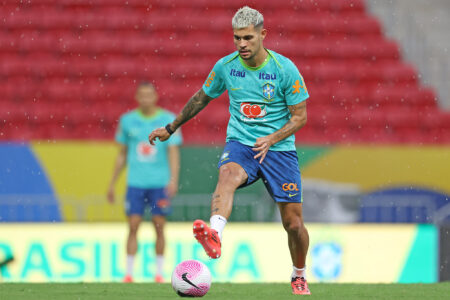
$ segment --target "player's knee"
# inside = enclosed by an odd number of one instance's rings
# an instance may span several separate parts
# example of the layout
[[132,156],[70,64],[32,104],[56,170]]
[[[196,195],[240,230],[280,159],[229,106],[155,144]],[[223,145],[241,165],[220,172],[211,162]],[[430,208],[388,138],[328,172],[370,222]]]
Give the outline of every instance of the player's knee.
[[129,234],[133,236],[136,236],[137,235],[138,227],[139,229],[139,224],[130,224],[129,229]]
[[237,187],[241,185],[243,180],[242,178],[242,174],[237,170],[235,170],[226,166],[223,167],[219,169],[219,183],[231,186],[233,187]]
[[292,234],[296,235],[298,234],[305,229],[304,225],[301,219],[299,218],[292,218],[288,220],[287,219],[284,223],[283,221],[283,225],[285,229],[288,234]]
[[159,223],[155,224],[155,231],[157,236],[163,236],[164,232],[164,224],[160,224]]

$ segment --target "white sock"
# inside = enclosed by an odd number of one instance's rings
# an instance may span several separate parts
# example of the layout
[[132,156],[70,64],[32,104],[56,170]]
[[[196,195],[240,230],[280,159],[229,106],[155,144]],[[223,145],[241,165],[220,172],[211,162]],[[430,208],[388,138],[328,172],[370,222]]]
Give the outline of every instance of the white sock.
[[293,271],[291,277],[293,278],[298,277],[302,277],[306,279],[306,266],[303,268],[296,268],[294,265],[293,267]]
[[225,217],[218,215],[213,215],[210,219],[211,229],[213,229],[217,231],[220,239],[222,242],[222,233],[226,224],[227,224],[227,221]]
[[157,255],[156,258],[156,267],[157,265],[156,275],[158,275],[162,276],[163,274],[164,257],[163,255]]
[[134,255],[127,255],[126,266],[126,275],[132,276],[133,275],[134,261]]

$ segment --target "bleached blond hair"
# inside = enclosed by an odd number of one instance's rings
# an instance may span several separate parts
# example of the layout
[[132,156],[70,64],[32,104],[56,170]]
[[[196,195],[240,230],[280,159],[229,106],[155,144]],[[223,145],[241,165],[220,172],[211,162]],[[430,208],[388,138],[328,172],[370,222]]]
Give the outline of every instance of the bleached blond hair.
[[251,25],[254,25],[255,29],[257,27],[262,27],[264,19],[262,14],[258,11],[247,6],[243,6],[245,7],[240,8],[235,14],[232,20],[232,28],[234,29],[238,29],[245,28]]

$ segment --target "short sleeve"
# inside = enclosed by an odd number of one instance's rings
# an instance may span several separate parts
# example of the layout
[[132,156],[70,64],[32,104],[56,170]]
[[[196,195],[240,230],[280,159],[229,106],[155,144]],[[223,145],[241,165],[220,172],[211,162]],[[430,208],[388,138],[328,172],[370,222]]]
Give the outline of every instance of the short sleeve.
[[287,105],[294,105],[306,100],[309,96],[304,80],[294,63],[289,60],[285,67],[285,81],[284,88],[285,98]]
[[203,86],[203,89],[206,94],[207,95],[212,98],[216,98],[220,96],[226,89],[226,88],[223,76],[223,67],[222,60],[219,60],[215,65],[210,73]]
[[128,143],[128,135],[126,131],[124,119],[122,116],[119,121],[119,124],[116,132],[115,139],[118,143],[125,145],[129,144]]

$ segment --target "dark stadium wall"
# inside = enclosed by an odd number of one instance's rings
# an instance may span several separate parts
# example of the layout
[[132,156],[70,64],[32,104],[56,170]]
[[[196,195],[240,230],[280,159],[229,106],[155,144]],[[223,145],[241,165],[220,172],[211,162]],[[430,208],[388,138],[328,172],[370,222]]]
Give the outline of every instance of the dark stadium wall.
[[450,281],[450,221],[440,227],[439,238],[439,281]]

